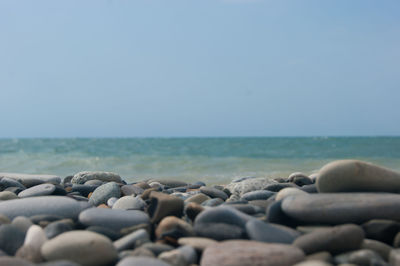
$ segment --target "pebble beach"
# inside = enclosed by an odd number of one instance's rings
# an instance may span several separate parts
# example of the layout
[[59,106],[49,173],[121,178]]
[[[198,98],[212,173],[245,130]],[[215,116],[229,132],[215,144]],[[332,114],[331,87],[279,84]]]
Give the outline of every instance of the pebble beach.
[[248,266],[259,265],[296,266],[357,265],[400,265],[400,173],[374,164],[356,160],[337,160],[324,165],[315,174],[309,175],[298,172],[279,178],[249,177],[239,178],[227,184],[212,185],[200,180],[196,182],[168,179],[152,179],[127,181],[117,173],[107,172],[81,172],[62,178],[55,175],[42,175],[7,173],[0,173],[0,265],[83,266],[175,265],[184,266],[195,265],[208,266],[227,265]]

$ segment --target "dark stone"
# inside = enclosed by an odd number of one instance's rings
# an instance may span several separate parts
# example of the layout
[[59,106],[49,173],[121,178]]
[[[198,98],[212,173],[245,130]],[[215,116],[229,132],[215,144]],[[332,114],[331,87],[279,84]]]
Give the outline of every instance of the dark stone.
[[390,245],[392,245],[394,238],[396,235],[400,230],[400,223],[395,221],[389,220],[381,220],[375,219],[377,220],[371,220],[361,225],[365,233],[366,238],[377,240],[386,243]]
[[268,205],[266,212],[266,218],[268,222],[272,223],[285,225],[289,226],[293,226],[297,223],[283,212],[281,207],[283,199],[272,203]]
[[220,198],[225,201],[227,198],[228,200],[228,195],[224,192],[218,189],[211,187],[204,187],[206,186],[200,188],[200,190],[201,192],[212,198]]
[[180,237],[186,237],[195,235],[194,234],[193,226],[183,220],[178,218],[174,216],[169,216],[164,218],[163,218],[157,227],[155,231],[155,236],[159,239],[165,239],[167,240],[174,239],[176,243],[177,241]]
[[379,254],[372,250],[364,249],[359,249],[361,250],[354,251],[339,255],[334,258],[334,262],[337,264],[348,264],[366,266],[371,266],[369,265],[378,266],[386,266],[388,265]]
[[170,251],[174,249],[174,247],[170,245],[158,243],[154,243],[150,242],[142,245],[141,247],[145,248],[149,250],[156,256],[157,256],[163,252],[165,252]]
[[212,207],[220,205],[225,202],[220,198],[212,198],[214,199],[210,199],[205,201],[200,204],[203,206],[208,206]]
[[248,192],[242,195],[241,199],[243,199],[248,201],[257,200],[265,200],[272,196],[276,194],[276,193],[271,191],[265,190],[258,190],[256,191]]
[[310,233],[301,236],[296,239],[292,244],[302,249],[306,254],[310,254],[315,253],[321,251],[327,251],[333,254],[337,254],[358,249],[361,245],[364,238],[364,233],[360,226],[349,224],[344,225],[336,226],[335,227],[322,229],[318,229]]
[[50,195],[54,192],[56,188],[55,185],[47,183],[39,185],[38,185],[24,190],[18,194],[18,197],[22,198],[26,197],[43,196]]
[[125,185],[121,187],[121,192],[123,196],[128,196],[132,195],[136,196],[142,194],[144,191],[144,189],[138,186],[134,185]]
[[250,219],[256,219],[239,211],[231,207],[225,206],[219,206],[213,208],[207,209],[202,212],[197,216],[195,220],[195,224],[216,223],[222,223],[234,225],[244,229],[246,224]]
[[1,225],[0,228],[0,249],[7,253],[9,255],[13,256],[19,248],[23,245],[25,237],[25,234],[14,226],[6,224],[7,225]]
[[187,204],[184,209],[185,214],[193,221],[197,216],[200,213],[204,210],[204,207],[196,203],[192,202],[191,202]]
[[71,223],[64,221],[55,221],[57,222],[53,222],[47,225],[44,230],[47,237],[49,239],[53,238],[58,235],[65,232],[73,230]]
[[82,196],[87,197],[89,193],[93,192],[98,186],[86,185],[77,184],[73,184],[72,187],[72,191],[75,192],[79,192]]
[[172,196],[159,192],[152,191],[150,195],[150,204],[147,211],[150,216],[152,223],[157,223],[163,218],[167,216],[174,216],[181,217],[183,212],[184,205],[184,201],[178,197]]
[[293,187],[298,188],[298,186],[292,183],[274,183],[276,184],[271,184],[265,187],[264,190],[275,192],[278,192],[283,189],[289,187]]
[[27,188],[26,187],[16,180],[11,178],[5,177],[3,177],[0,181],[0,187],[4,189],[4,188],[13,187],[17,187],[23,190]]
[[242,239],[246,238],[246,235],[244,229],[236,225],[224,223],[195,223],[194,229],[196,233],[197,236],[199,236],[213,239],[219,241],[233,239]]
[[251,220],[246,223],[246,231],[248,236],[252,240],[263,242],[290,244],[298,237],[301,236],[299,232],[288,227],[276,224],[266,223],[259,220]]
[[317,188],[315,184],[310,184],[312,185],[305,185],[301,187],[299,187],[299,189],[305,192],[310,193],[318,193],[318,192]]

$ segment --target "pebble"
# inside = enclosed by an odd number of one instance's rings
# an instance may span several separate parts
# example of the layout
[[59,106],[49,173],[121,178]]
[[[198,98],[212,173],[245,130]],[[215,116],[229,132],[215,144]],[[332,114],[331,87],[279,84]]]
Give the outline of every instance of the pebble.
[[173,250],[174,248],[173,246],[166,244],[158,243],[154,243],[150,242],[142,245],[141,247],[145,248],[149,250],[156,256],[157,256],[163,252]]
[[206,248],[209,246],[216,244],[218,242],[210,238],[200,237],[182,237],[178,239],[178,244],[181,245],[187,245],[192,247],[196,250],[200,252],[201,252]]
[[236,195],[240,198],[245,193],[257,190],[261,190],[268,185],[277,183],[277,182],[271,179],[267,178],[248,178],[250,179],[245,179],[238,182],[233,182],[227,185],[225,188],[229,190],[232,195]]
[[107,203],[107,199],[114,197],[119,198],[120,196],[120,188],[118,184],[114,182],[109,182],[96,188],[92,194],[88,202],[96,206]]
[[6,224],[4,224],[0,226],[0,249],[9,255],[13,256],[18,249],[23,245],[25,237],[25,233],[19,230],[19,229],[12,225]]
[[194,231],[193,226],[183,220],[178,218],[174,216],[168,216],[164,218],[163,218],[157,227],[155,231],[155,235],[157,239],[174,239],[176,243],[178,238],[183,237],[194,236]]
[[181,187],[187,186],[187,183],[182,181],[169,179],[154,179],[150,181],[149,182],[149,183],[153,182],[157,182],[161,184],[170,188]]
[[248,192],[242,195],[241,199],[249,201],[258,200],[265,200],[276,194],[275,192],[264,190],[258,190],[254,191]]
[[227,198],[228,200],[228,195],[224,192],[218,189],[211,187],[204,186],[200,188],[200,191],[206,195],[212,198],[220,198],[225,201]]
[[83,184],[85,185],[79,184],[73,184],[71,190],[72,188],[72,192],[79,192],[82,196],[86,197],[97,188],[100,186],[96,185],[89,185]]
[[310,254],[322,251],[327,251],[333,254],[337,254],[358,249],[361,245],[364,238],[364,234],[363,230],[359,226],[351,224],[345,224],[347,225],[342,225],[324,229],[319,229],[307,234],[301,236],[296,239],[292,244],[302,249],[306,254]]
[[243,228],[233,224],[219,223],[195,223],[194,229],[196,233],[196,235],[201,237],[210,238],[219,241],[234,239],[244,239],[246,235],[245,236],[245,231]]
[[205,201],[201,203],[202,206],[206,206],[213,207],[223,204],[225,202],[220,198],[212,198],[214,199],[210,199]]
[[149,218],[147,214],[141,211],[135,210],[116,210],[100,208],[90,208],[80,213],[79,220],[83,225],[88,226],[103,226],[110,229],[118,231],[125,227],[129,227],[141,224],[149,224]]
[[150,241],[150,237],[146,230],[142,229],[133,232],[115,241],[114,242],[113,244],[116,250],[119,251],[130,249],[133,249],[145,243]]
[[131,257],[131,256],[123,259],[119,262],[118,263],[116,266],[131,266],[135,265],[146,266],[171,266],[171,265],[158,259],[147,257]]
[[400,192],[400,173],[372,164],[366,162],[355,160],[338,160],[330,163],[322,167],[319,172],[319,176],[316,182],[319,193],[334,192],[392,192],[396,193]]
[[41,251],[42,255],[45,259],[50,261],[55,260],[69,260],[84,265],[92,266],[101,265],[107,265],[117,260],[117,252],[109,239],[99,234],[86,231],[71,231],[62,234],[48,241],[42,246]]
[[303,252],[296,247],[282,244],[272,244],[243,240],[232,240],[219,243],[206,248],[203,253],[200,264],[202,266],[271,266],[289,266],[302,261],[305,257]]
[[56,189],[55,185],[46,183],[47,184],[42,184],[31,187],[22,191],[18,194],[18,197],[23,198],[27,197],[42,196],[50,195],[54,193]]
[[0,178],[9,178],[17,180],[20,180],[21,182],[34,180],[38,180],[51,183],[55,183],[60,184],[61,182],[61,178],[55,175],[38,175],[30,174],[12,173],[0,173]]
[[387,265],[380,255],[374,251],[373,250],[365,249],[361,249],[359,250],[350,252],[335,256],[334,260],[336,264],[344,264],[367,265],[377,265],[375,266],[383,265],[381,266]]
[[171,216],[171,215],[180,217],[183,213],[184,201],[177,197],[168,195],[160,192],[152,191],[150,194],[150,203],[147,211],[151,219],[151,223],[157,223],[163,218],[167,216]]
[[13,199],[17,199],[18,197],[15,193],[8,191],[1,191],[0,194],[0,201],[10,200]]
[[259,220],[251,220],[246,223],[246,232],[250,239],[257,241],[263,242],[276,243],[291,244],[296,238],[300,236],[300,233],[288,227],[282,225],[267,223],[263,222]]
[[185,200],[185,203],[193,202],[199,204],[200,204],[210,199],[211,198],[206,195],[202,193],[197,193],[199,194],[196,194],[190,197]]
[[283,199],[289,196],[298,195],[307,195],[307,193],[297,188],[292,187],[288,187],[279,191],[276,195],[275,200],[278,201]]
[[113,209],[134,210],[142,210],[146,207],[146,203],[139,197],[127,196],[126,196],[119,198],[112,206]]
[[384,260],[388,261],[390,252],[392,249],[392,247],[382,242],[370,239],[364,239],[360,248],[363,249],[367,249],[372,250],[379,254]]
[[229,224],[237,226],[244,229],[246,224],[249,220],[254,219],[253,217],[245,214],[231,207],[227,206],[220,206],[208,209],[202,212],[196,217],[195,221],[195,225],[211,223],[218,223]]
[[144,189],[136,185],[124,185],[121,187],[121,191],[122,195],[127,196],[133,195],[134,196],[141,195],[144,191]]
[[378,219],[374,219],[362,224],[362,227],[365,233],[366,237],[367,238],[377,240],[386,243],[390,245],[392,244],[397,233],[400,232],[400,222],[395,221],[391,220]]
[[0,259],[0,265],[9,266],[34,266],[36,265],[26,260],[20,258],[5,256],[1,256]]
[[309,223],[337,224],[352,223],[360,224],[373,219],[381,219],[400,220],[400,212],[397,211],[400,209],[400,194],[380,193],[318,193],[320,194],[297,195],[288,197],[283,200],[281,208],[286,215],[298,221]]
[[159,255],[158,258],[159,259],[171,265],[178,266],[189,266],[188,262],[186,261],[184,256],[183,255],[179,250],[175,249],[173,250],[164,252]]
[[285,188],[298,188],[298,186],[292,183],[274,183],[276,184],[271,184],[265,187],[264,190],[275,192],[278,192]]
[[32,223],[31,219],[28,218],[24,216],[16,216],[12,221],[12,225],[13,225],[21,231],[25,233],[26,233],[33,223]]
[[72,179],[71,178],[71,183],[76,184],[83,184],[88,181],[91,180],[99,180],[105,182],[112,182],[121,183],[122,181],[121,177],[118,174],[110,172],[88,171],[83,171],[85,172],[80,172],[74,175]]
[[122,235],[120,232],[114,230],[101,226],[90,226],[85,229],[88,231],[98,233],[107,237],[111,240],[114,241],[120,239]]
[[26,187],[16,180],[11,178],[5,177],[3,177],[0,181],[0,187],[7,188],[11,187],[15,187],[19,188],[23,190],[27,188]]
[[0,202],[0,213],[5,215],[12,219],[18,216],[25,216],[29,217],[35,215],[41,214],[45,214],[56,215],[61,217],[66,218],[76,219],[81,211],[82,207],[78,202],[68,197],[60,196],[41,196],[37,197],[9,200]]
[[49,224],[45,227],[45,233],[48,239],[51,239],[65,232],[72,231],[73,229],[73,224],[72,220],[59,220],[61,221],[56,221]]

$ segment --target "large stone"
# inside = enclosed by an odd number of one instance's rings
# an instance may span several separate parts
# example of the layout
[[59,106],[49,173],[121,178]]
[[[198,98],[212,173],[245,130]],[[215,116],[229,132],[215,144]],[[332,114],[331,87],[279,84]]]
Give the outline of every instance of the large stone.
[[362,224],[362,227],[365,233],[366,237],[372,239],[384,242],[391,245],[393,242],[395,236],[399,231],[400,233],[400,222],[389,220],[374,219]]
[[83,171],[85,172],[80,172],[74,175],[72,179],[71,178],[71,183],[76,184],[83,184],[87,181],[92,180],[100,180],[106,182],[114,182],[121,183],[122,181],[121,177],[118,174],[110,172],[92,171]]
[[41,184],[29,188],[22,191],[18,194],[18,197],[23,198],[28,197],[41,196],[52,195],[56,188],[55,185],[51,184]]
[[347,225],[342,225],[331,228],[322,229],[318,229],[310,233],[301,236],[296,239],[292,244],[302,249],[306,254],[310,254],[322,251],[327,251],[333,254],[337,254],[358,249],[361,245],[364,238],[364,233],[362,229],[358,226],[351,224],[345,224]]
[[290,196],[284,199],[281,207],[284,213],[288,216],[299,221],[307,223],[334,224],[354,223],[359,224],[374,219],[387,219],[400,221],[400,194],[380,193],[324,193],[322,194],[315,194]]
[[118,198],[120,197],[120,188],[118,184],[114,182],[110,182],[103,185],[102,185],[95,189],[89,200],[90,203],[96,206],[100,205],[101,204],[105,204],[109,198],[115,197]]
[[80,264],[84,266],[97,265],[107,265],[117,260],[117,252],[112,243],[108,238],[99,234],[91,232],[77,230],[64,233],[48,241],[42,246],[41,251],[42,256],[48,261],[57,260],[69,260]]
[[394,192],[396,193],[400,192],[400,173],[375,165],[369,163],[356,160],[340,160],[329,163],[320,169],[319,176],[316,182],[319,193],[320,192],[388,192]]
[[267,223],[255,219],[247,222],[246,225],[246,232],[250,239],[262,242],[277,243],[291,244],[296,238],[300,236],[299,232],[288,227],[282,225]]
[[245,240],[233,240],[231,241],[226,241],[207,247],[203,253],[200,264],[202,266],[279,266],[290,266],[303,260],[305,256],[301,250],[293,246],[281,244],[270,244]]
[[102,226],[114,230],[118,231],[123,228],[135,226],[141,224],[149,224],[149,218],[147,214],[141,211],[137,210],[115,210],[103,208],[90,208],[80,213],[79,217],[79,221],[86,226]]
[[27,182],[31,182],[35,180],[38,180],[46,182],[55,183],[61,183],[61,178],[55,175],[45,175],[39,174],[41,175],[31,174],[11,173],[0,173],[0,178],[4,178],[5,177],[10,178],[21,181],[22,183]]
[[79,202],[68,197],[60,196],[41,196],[43,197],[38,197],[19,199],[9,200],[0,202],[0,213],[5,215],[12,219],[18,216],[24,216],[28,217],[36,215],[54,215],[59,216],[63,218],[67,218],[76,219],[78,216],[82,208],[82,206]]

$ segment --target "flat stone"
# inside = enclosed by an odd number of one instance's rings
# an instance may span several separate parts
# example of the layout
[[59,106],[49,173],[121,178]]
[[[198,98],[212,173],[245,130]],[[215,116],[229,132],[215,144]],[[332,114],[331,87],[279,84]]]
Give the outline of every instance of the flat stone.
[[99,234],[91,232],[78,230],[64,233],[46,242],[41,249],[42,256],[47,260],[61,260],[63,259],[72,261],[84,265],[107,265],[117,260],[117,252],[109,239]]
[[265,187],[264,189],[268,191],[278,192],[285,188],[299,188],[296,184],[292,183],[278,183],[274,184],[271,184]]
[[194,227],[197,236],[201,237],[210,238],[219,241],[234,239],[243,239],[247,236],[245,230],[237,225],[224,223],[196,223]]
[[400,221],[400,194],[380,193],[325,193],[323,194],[314,194],[290,196],[284,199],[281,207],[284,213],[290,217],[299,221],[307,223],[334,224],[354,223],[359,224],[374,219],[387,219]]
[[241,199],[249,201],[258,200],[265,200],[276,194],[275,192],[264,190],[256,190],[258,191],[254,191],[248,192],[242,195]]
[[226,241],[207,247],[203,253],[200,264],[202,266],[215,266],[213,265],[225,266],[289,266],[299,262],[305,258],[304,253],[299,249],[293,246],[281,244],[270,244],[253,241],[243,240],[233,240],[231,241]]
[[123,228],[129,227],[141,224],[149,224],[149,218],[147,214],[141,211],[137,210],[116,210],[100,208],[90,208],[80,213],[79,217],[79,221],[86,226],[101,226],[109,228],[113,230],[119,231]]
[[118,184],[114,182],[110,182],[103,185],[102,185],[95,189],[88,202],[96,206],[97,206],[101,204],[105,204],[109,198],[115,197],[118,198],[120,197],[120,188]]
[[211,198],[206,195],[202,193],[197,193],[199,194],[196,194],[190,197],[185,200],[185,203],[193,202],[199,204],[203,203],[205,201],[210,199]]
[[133,249],[145,243],[150,241],[150,237],[146,230],[142,229],[133,232],[115,241],[114,242],[113,244],[117,251],[120,251],[128,249]]
[[147,266],[171,266],[171,265],[161,260],[153,258],[147,257],[135,257],[129,256],[131,257],[127,257],[118,262],[119,263],[115,266],[130,266],[134,265]]
[[0,213],[5,215],[12,219],[18,216],[26,216],[28,217],[41,214],[48,214],[55,215],[59,216],[63,218],[67,218],[76,219],[82,209],[82,205],[78,202],[68,197],[60,196],[43,196],[41,197],[36,197],[20,199],[17,199],[0,202]]
[[56,221],[49,224],[45,227],[45,233],[47,237],[47,238],[51,239],[63,233],[74,230],[71,222],[68,222],[64,220],[59,220],[61,221]]
[[0,173],[0,178],[4,178],[5,177],[10,178],[21,181],[21,182],[28,181],[29,179],[30,183],[32,179],[35,180],[40,180],[45,182],[61,184],[61,179],[59,176],[53,175],[45,175],[39,174],[41,175],[31,174],[11,173]]
[[224,192],[218,189],[212,187],[208,187],[204,186],[200,188],[200,191],[208,196],[212,198],[220,198],[225,201],[226,200],[228,199],[228,195]]
[[150,194],[150,203],[148,208],[148,212],[151,218],[151,222],[156,223],[160,221],[163,218],[167,216],[176,216],[180,217],[183,212],[184,204],[183,200],[177,197],[166,194],[160,192],[152,191]]
[[227,206],[219,206],[212,208],[208,209],[202,212],[197,216],[195,220],[195,224],[208,223],[221,223],[235,225],[244,229],[247,222],[252,219],[256,219],[253,217],[245,214],[231,207]]
[[21,231],[14,226],[12,225],[7,224],[5,225],[1,225],[0,228],[0,250],[2,250],[8,254],[9,255],[13,256],[18,249],[23,245],[25,237],[25,233]]
[[43,184],[35,186],[29,188],[24,190],[18,194],[18,197],[23,198],[27,197],[44,196],[53,194],[56,188],[55,185],[47,183],[48,184]]
[[268,185],[277,183],[277,182],[271,179],[267,178],[248,178],[250,179],[246,179],[239,181],[241,182],[233,182],[229,184],[224,188],[226,188],[230,191],[232,195],[236,195],[240,198],[245,193],[257,190],[261,190]]
[[209,246],[216,244],[218,242],[210,238],[200,237],[182,237],[178,239],[178,244],[181,245],[187,245],[192,247],[198,251],[201,252],[206,248]]
[[23,190],[27,188],[18,181],[14,179],[6,177],[3,177],[0,181],[0,187],[5,188],[13,187],[17,187]]
[[319,172],[319,176],[316,182],[317,186],[319,192],[392,192],[396,193],[400,192],[400,173],[376,165],[361,161],[355,160],[338,160],[330,163],[321,168]]
[[74,175],[72,179],[71,178],[71,183],[76,184],[83,184],[88,181],[91,180],[99,180],[105,182],[112,182],[121,183],[122,181],[121,177],[118,174],[110,172],[92,171],[83,171],[85,172],[80,172]]
[[361,227],[351,224],[346,224],[327,229],[322,229],[316,230],[312,232],[301,236],[296,239],[292,244],[302,249],[306,254],[310,254],[322,251],[327,251],[333,254],[337,254],[358,249],[361,245],[364,238],[364,233]]
[[120,198],[113,204],[112,208],[114,209],[133,210],[142,210],[146,207],[146,203],[139,197],[127,196],[125,196]]
[[0,194],[0,201],[10,200],[13,199],[17,199],[18,197],[15,193],[8,191],[1,191]]
[[261,242],[276,243],[291,244],[296,238],[300,236],[300,233],[288,227],[282,225],[267,223],[263,222],[259,220],[251,220],[246,223],[246,230],[247,234],[251,240],[259,241]]

